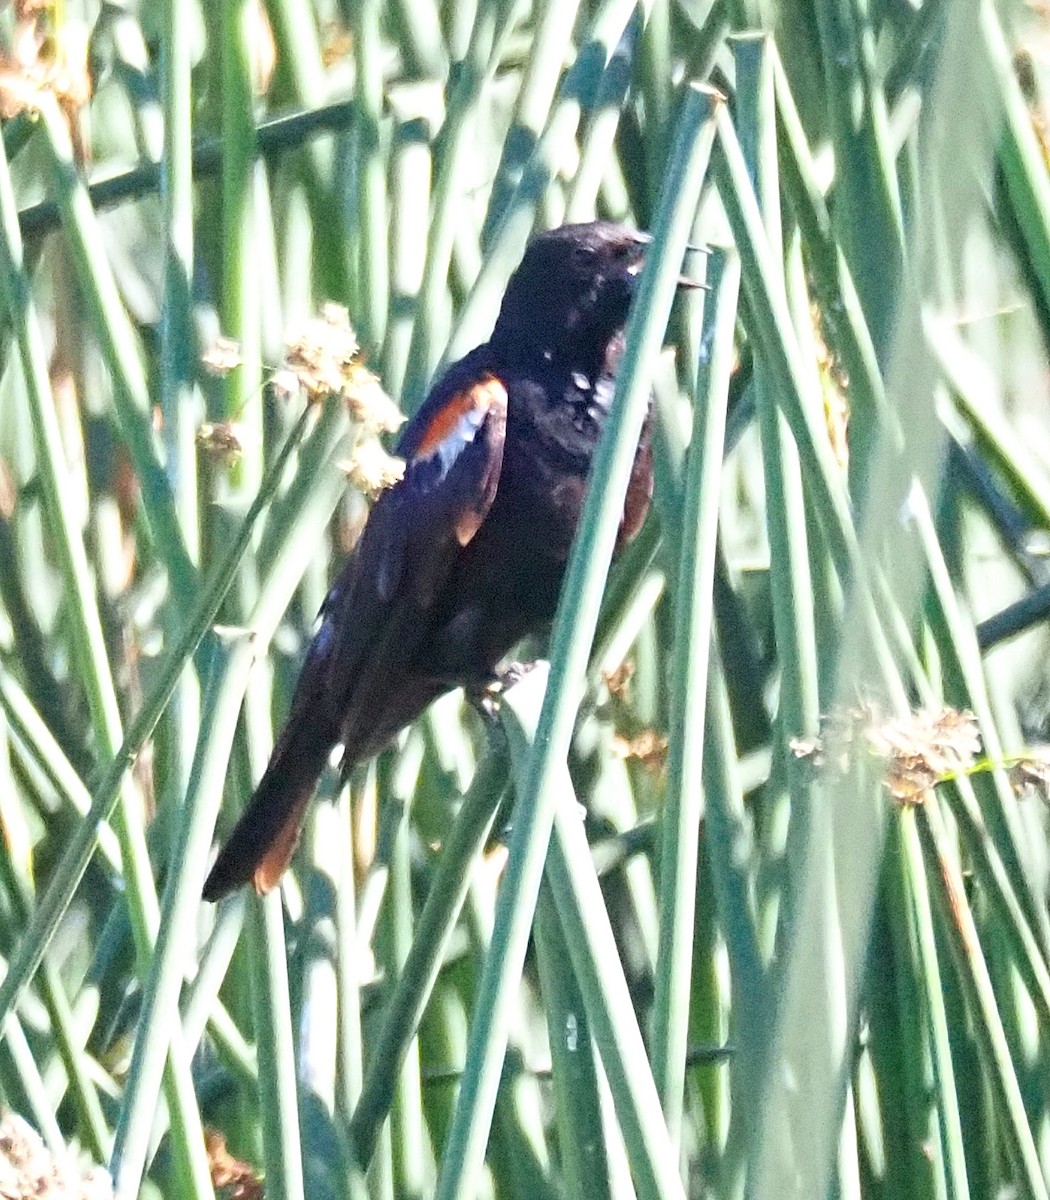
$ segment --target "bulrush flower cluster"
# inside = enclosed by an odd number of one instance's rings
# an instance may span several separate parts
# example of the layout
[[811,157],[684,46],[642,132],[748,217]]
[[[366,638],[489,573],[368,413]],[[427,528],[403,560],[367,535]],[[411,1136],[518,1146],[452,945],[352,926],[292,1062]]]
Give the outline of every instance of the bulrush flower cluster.
[[973,770],[981,747],[977,721],[972,713],[948,707],[919,709],[901,717],[885,718],[872,707],[862,706],[829,715],[823,719],[819,736],[791,741],[791,748],[795,756],[844,775],[858,750],[862,749],[885,763],[885,785],[890,795],[899,805],[921,804],[935,784]]
[[197,431],[196,440],[198,447],[208,456],[228,466],[236,464],[242,456],[244,451],[245,436],[242,428],[237,422],[204,422]]
[[[302,395],[309,404],[318,404],[332,396],[341,396],[356,427],[352,454],[340,465],[353,485],[372,498],[404,476],[405,462],[387,453],[378,437],[396,431],[406,419],[383,389],[379,378],[363,364],[360,345],[345,308],[331,303],[323,305],[320,315],[307,320],[291,335],[282,361],[270,380],[277,394],[288,399]],[[197,440],[205,451],[228,463],[235,461],[244,450],[236,422],[202,425]],[[241,365],[240,347],[231,338],[219,337],[201,358],[204,366],[212,374],[224,376]]]
[[273,380],[276,389],[291,396],[302,392],[310,403],[319,403],[331,395],[341,395],[346,399],[352,418],[375,433],[394,432],[402,425],[404,416],[381,388],[378,378],[364,366],[360,356],[360,346],[345,307],[329,303],[322,307],[321,316],[307,320],[289,341],[284,359]]
[[230,373],[242,363],[239,345],[235,339],[220,336],[216,338],[210,346],[201,357],[202,364],[209,374],[222,377]]
[[320,316],[307,319],[289,340],[283,362],[274,378],[274,383],[278,390],[293,396],[301,390],[311,404],[321,402],[330,395],[341,393],[359,367],[360,344],[350,323],[347,309],[328,302],[322,308]]
[[29,3],[24,0],[13,5],[14,27],[8,49],[0,50],[0,118],[7,120],[24,111],[38,112],[48,96],[53,96],[69,121],[89,101],[92,89],[87,63],[88,42],[85,30],[75,21],[65,21],[57,28],[50,28],[48,5]]
[[359,491],[372,498],[396,483],[403,477],[406,464],[402,459],[389,455],[376,440],[365,440],[357,444],[350,458],[338,464],[349,480]]
[[972,713],[946,707],[939,709],[919,709],[902,718],[889,720],[869,726],[864,733],[873,752],[887,763],[886,787],[896,801],[904,805],[921,803],[929,790],[941,781],[969,771],[974,765],[981,746],[977,721]]
[[619,733],[613,734],[612,745],[613,752],[626,761],[637,761],[644,770],[653,774],[660,774],[666,767],[668,747],[668,738],[651,729],[645,729],[632,737]]
[[1022,796],[1035,792],[1045,800],[1050,798],[1050,746],[1043,746],[1034,748],[1030,753],[1010,761],[1010,781],[1015,791]]

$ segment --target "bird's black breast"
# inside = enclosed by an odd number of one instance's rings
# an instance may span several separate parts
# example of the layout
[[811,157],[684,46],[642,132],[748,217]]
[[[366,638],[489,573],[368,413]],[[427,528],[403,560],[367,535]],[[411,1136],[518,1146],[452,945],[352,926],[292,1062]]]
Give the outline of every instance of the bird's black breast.
[[[426,648],[427,661],[439,664],[443,674],[461,681],[490,672],[525,635],[541,632],[554,616],[572,542],[582,511],[590,468],[609,411],[603,395],[563,375],[557,382],[503,374],[508,396],[506,435],[500,479],[491,510],[471,543],[461,552],[447,582]],[[624,526],[632,536],[645,514],[652,483],[647,430],[636,458]],[[611,379],[602,382],[611,395]]]

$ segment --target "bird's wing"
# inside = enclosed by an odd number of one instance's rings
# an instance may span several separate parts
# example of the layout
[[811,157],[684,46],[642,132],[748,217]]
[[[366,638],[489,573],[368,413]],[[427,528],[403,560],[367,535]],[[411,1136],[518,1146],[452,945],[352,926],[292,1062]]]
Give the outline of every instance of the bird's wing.
[[501,470],[506,423],[507,391],[495,375],[485,374],[459,387],[451,380],[443,381],[414,419],[397,449],[407,462],[402,480],[379,499],[370,516],[353,557],[352,576],[334,603],[325,603],[333,615],[332,648],[327,671],[330,692],[338,707],[345,708],[356,693],[369,691],[362,673],[368,663],[380,669],[389,649],[396,660],[436,598],[459,550],[473,538],[493,503]]

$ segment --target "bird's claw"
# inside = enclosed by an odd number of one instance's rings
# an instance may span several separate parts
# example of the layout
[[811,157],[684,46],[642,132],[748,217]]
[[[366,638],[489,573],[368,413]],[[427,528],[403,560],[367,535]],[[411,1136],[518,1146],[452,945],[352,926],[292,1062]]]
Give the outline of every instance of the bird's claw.
[[467,699],[486,723],[491,724],[497,722],[502,695],[516,684],[533,669],[535,663],[512,662],[498,674],[480,683],[466,689]]
[[524,663],[516,661],[509,663],[506,667],[498,676],[496,681],[500,694],[504,693],[519,682],[537,666],[535,661]]
[[466,689],[466,698],[486,725],[494,725],[498,722],[499,708],[499,699],[496,680],[486,684]]

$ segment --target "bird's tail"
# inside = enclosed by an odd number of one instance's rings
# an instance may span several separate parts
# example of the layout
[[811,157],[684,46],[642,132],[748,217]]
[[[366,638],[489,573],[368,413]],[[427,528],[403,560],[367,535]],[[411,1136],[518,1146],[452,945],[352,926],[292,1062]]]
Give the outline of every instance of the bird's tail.
[[286,868],[296,847],[304,814],[336,739],[330,737],[322,721],[299,720],[289,725],[279,742],[258,786],[217,858],[203,888],[204,900],[216,902],[250,880],[258,893],[265,894],[274,887]]

